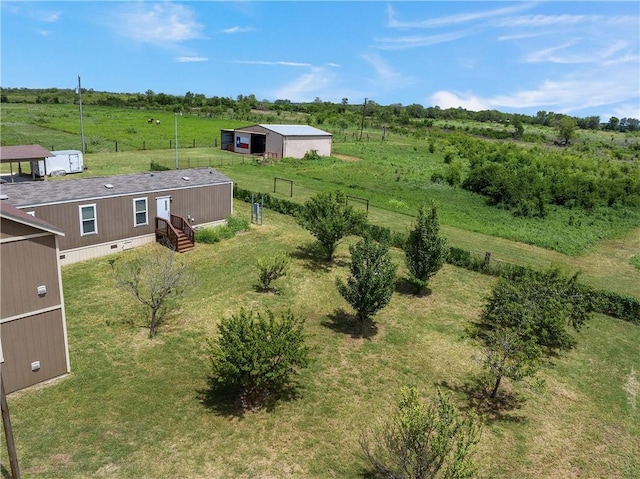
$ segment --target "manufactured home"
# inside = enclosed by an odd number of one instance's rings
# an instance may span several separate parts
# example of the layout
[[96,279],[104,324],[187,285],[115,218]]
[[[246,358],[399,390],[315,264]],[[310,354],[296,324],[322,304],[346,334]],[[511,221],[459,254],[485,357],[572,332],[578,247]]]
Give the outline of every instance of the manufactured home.
[[10,393],[67,374],[70,369],[64,302],[59,257],[59,240],[64,237],[64,232],[59,228],[12,206],[5,199],[0,204],[0,258],[2,269],[0,277],[0,341],[3,354],[2,375],[6,392]]
[[83,152],[78,150],[58,150],[50,152],[54,154],[41,160],[32,160],[30,164],[32,173],[37,177],[52,176],[63,176],[72,173],[78,173],[84,171]]
[[210,168],[163,171],[104,177],[69,179],[55,181],[2,184],[2,194],[11,205],[38,219],[54,224],[65,232],[59,241],[59,259],[63,265],[124,250],[144,244],[161,240],[177,251],[182,251],[194,246],[194,228],[207,225],[222,224],[227,216],[233,213],[233,184],[231,179]]
[[281,125],[259,124],[252,126],[244,127],[233,130],[225,129],[221,130],[221,149],[246,154],[261,155],[272,158],[303,158],[307,152],[316,151],[319,156],[331,156],[332,134],[308,125]]

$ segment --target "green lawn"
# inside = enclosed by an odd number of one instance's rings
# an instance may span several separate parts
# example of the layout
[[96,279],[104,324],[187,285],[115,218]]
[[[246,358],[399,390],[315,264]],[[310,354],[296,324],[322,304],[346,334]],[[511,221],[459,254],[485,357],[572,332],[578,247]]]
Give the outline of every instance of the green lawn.
[[[417,298],[398,289],[389,306],[376,317],[377,328],[367,340],[351,335],[357,329],[340,321],[353,313],[334,288],[335,276],[347,273],[349,240],[339,246],[335,264],[325,268],[308,255],[313,238],[289,218],[267,211],[264,225],[214,245],[200,245],[184,255],[197,271],[198,280],[184,301],[179,315],[152,341],[136,324],[141,313],[135,303],[116,289],[106,257],[63,267],[63,272],[72,372],[67,378],[11,395],[9,400],[23,478],[155,478],[164,477],[205,478],[361,478],[366,466],[357,442],[359,432],[391,409],[401,386],[416,385],[426,398],[440,386],[464,410],[470,403],[464,387],[479,373],[472,345],[462,339],[465,324],[477,317],[494,279],[446,265],[430,282],[431,294]],[[512,402],[501,414],[486,415],[478,456],[481,478],[587,477],[636,478],[640,473],[640,420],[637,379],[640,369],[640,327],[597,315],[578,336],[578,346],[541,374],[547,385],[542,391],[505,383]],[[278,403],[273,410],[240,415],[216,401],[202,401],[208,370],[206,339],[215,335],[218,319],[238,311],[241,306],[259,310],[268,307],[277,312],[288,309],[307,318],[305,327],[314,360],[301,377],[298,399]],[[292,255],[290,273],[279,281],[280,294],[257,293],[254,287],[257,258],[285,250]],[[236,202],[236,213],[248,215],[248,205]],[[402,254],[393,251],[395,261],[402,265]]]

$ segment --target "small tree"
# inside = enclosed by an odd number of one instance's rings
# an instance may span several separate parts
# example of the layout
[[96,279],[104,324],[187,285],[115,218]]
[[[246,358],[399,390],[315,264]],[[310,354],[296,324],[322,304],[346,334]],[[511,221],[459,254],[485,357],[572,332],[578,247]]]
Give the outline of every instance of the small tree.
[[146,325],[149,329],[149,338],[154,337],[171,312],[177,308],[177,301],[184,293],[187,286],[193,283],[193,274],[187,263],[180,259],[176,253],[166,248],[158,246],[143,254],[119,264],[114,261],[110,261],[114,271],[115,280],[119,287],[131,294],[134,298],[146,307],[148,313]]
[[488,333],[485,339],[485,345],[482,352],[483,356],[481,363],[494,380],[493,387],[490,395],[492,399],[496,397],[502,378],[506,377],[514,381],[518,381],[536,374],[540,366],[541,350],[534,342],[525,340],[515,331],[507,329],[498,329]]
[[247,408],[260,407],[269,399],[284,391],[300,368],[306,367],[308,359],[308,349],[304,344],[304,337],[303,333],[304,319],[296,317],[291,312],[283,313],[278,320],[271,311],[267,310],[265,315],[255,314],[242,309],[239,314],[234,315],[230,318],[223,318],[218,327],[220,336],[215,342],[209,341],[212,366],[212,374],[210,379],[213,383],[237,394]]
[[565,278],[556,269],[545,272],[530,272],[521,274],[512,280],[500,279],[494,287],[486,303],[479,323],[472,327],[470,334],[482,343],[483,353],[482,363],[494,380],[491,398],[495,398],[503,376],[516,381],[536,374],[542,363],[543,357],[567,350],[574,346],[575,340],[567,330],[567,324],[578,331],[587,318],[592,306],[577,283],[577,277]]
[[405,246],[405,260],[409,273],[409,280],[415,287],[416,294],[420,294],[427,284],[430,277],[440,270],[445,263],[447,252],[446,240],[439,235],[439,225],[436,208],[433,204],[428,214],[424,206],[420,207],[415,226],[409,233]]
[[484,331],[504,329],[516,331],[525,342],[531,341],[549,354],[555,354],[562,350],[570,350],[575,344],[576,340],[567,329],[568,325],[578,331],[587,319],[592,306],[577,282],[577,275],[565,279],[557,268],[544,272],[531,272],[525,273],[511,280],[501,279],[497,282],[486,304],[481,318],[478,336],[482,337]]
[[556,127],[558,131],[558,134],[563,145],[568,145],[571,139],[575,136],[577,128],[577,124],[575,119],[567,115],[563,115],[556,123]]
[[264,257],[259,259],[257,263],[258,273],[258,278],[259,286],[262,291],[270,291],[271,283],[281,277],[286,275],[289,260],[287,255],[284,252],[273,256]]
[[366,213],[347,205],[345,194],[339,190],[334,193],[321,193],[309,199],[304,205],[302,213],[298,218],[299,223],[316,237],[328,261],[332,259],[337,246],[344,237],[359,232],[366,223]]
[[375,473],[376,477],[400,479],[431,479],[435,478],[458,479],[471,478],[476,474],[476,468],[473,462],[473,455],[480,436],[480,425],[475,415],[463,418],[449,399],[438,390],[436,399],[428,407],[421,401],[415,388],[404,388],[400,391],[402,395],[392,418],[378,427],[361,434],[360,444]]
[[356,310],[362,333],[368,320],[377,312],[390,302],[395,285],[396,273],[396,266],[392,263],[388,246],[384,244],[378,243],[371,239],[365,238],[349,248],[351,255],[351,275],[345,283],[341,278],[336,278],[336,287],[345,300]]

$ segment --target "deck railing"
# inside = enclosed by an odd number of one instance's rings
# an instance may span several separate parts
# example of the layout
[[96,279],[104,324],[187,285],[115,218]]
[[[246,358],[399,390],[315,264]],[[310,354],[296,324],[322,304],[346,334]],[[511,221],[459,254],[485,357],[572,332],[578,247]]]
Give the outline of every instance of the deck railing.
[[192,245],[195,243],[195,231],[187,221],[187,220],[179,216],[171,214],[169,220],[159,217],[155,217],[155,229],[156,235],[167,240],[171,248],[176,251],[178,250],[179,237],[182,235],[186,237]]
[[185,218],[175,215],[171,214],[171,225],[176,229],[184,234],[188,238],[191,243],[195,243],[195,232],[194,230]]

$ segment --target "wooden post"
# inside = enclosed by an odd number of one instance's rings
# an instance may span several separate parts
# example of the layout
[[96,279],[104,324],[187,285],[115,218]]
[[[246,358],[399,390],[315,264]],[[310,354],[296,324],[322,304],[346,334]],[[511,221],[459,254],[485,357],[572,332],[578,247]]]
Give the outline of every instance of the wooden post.
[[0,405],[5,437],[7,444],[7,448],[9,459],[12,479],[21,479],[17,456],[8,407],[1,371],[0,368]]

